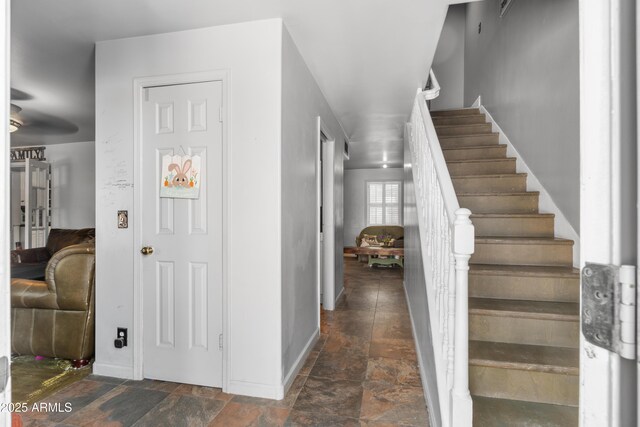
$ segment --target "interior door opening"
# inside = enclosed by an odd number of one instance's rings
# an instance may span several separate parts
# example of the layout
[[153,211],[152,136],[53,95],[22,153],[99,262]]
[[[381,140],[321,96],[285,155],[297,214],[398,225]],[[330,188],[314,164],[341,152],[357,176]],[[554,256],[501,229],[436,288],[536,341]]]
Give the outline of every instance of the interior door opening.
[[323,124],[321,118],[318,118],[317,177],[318,199],[318,248],[318,294],[320,309],[333,310],[335,305],[335,236],[334,213],[334,141]]

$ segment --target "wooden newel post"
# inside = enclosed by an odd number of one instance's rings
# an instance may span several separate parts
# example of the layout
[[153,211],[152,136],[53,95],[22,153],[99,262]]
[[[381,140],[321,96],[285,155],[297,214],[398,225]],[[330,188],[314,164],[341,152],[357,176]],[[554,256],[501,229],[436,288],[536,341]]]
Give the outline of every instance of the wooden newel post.
[[451,393],[451,410],[450,419],[452,427],[464,427],[471,426],[473,413],[472,404],[469,388],[469,327],[468,304],[468,282],[469,260],[474,251],[475,238],[473,225],[470,219],[471,211],[467,209],[462,208],[455,211],[456,217],[454,224],[454,242],[453,249],[455,260],[455,292],[456,296],[455,309],[455,325],[454,338],[455,342],[454,357],[454,378]]

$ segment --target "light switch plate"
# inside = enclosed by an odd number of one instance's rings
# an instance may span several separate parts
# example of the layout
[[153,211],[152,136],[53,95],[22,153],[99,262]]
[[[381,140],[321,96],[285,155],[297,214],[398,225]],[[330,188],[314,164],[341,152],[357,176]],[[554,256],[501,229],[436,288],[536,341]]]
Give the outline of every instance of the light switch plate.
[[128,211],[126,210],[119,210],[118,213],[118,228],[123,229],[129,228],[128,227]]

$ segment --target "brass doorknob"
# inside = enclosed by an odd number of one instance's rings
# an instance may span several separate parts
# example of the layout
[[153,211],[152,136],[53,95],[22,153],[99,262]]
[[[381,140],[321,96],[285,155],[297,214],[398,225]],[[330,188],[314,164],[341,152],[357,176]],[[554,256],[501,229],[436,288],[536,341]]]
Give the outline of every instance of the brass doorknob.
[[144,255],[149,255],[153,253],[154,251],[153,247],[149,246],[146,246],[141,249],[141,253]]

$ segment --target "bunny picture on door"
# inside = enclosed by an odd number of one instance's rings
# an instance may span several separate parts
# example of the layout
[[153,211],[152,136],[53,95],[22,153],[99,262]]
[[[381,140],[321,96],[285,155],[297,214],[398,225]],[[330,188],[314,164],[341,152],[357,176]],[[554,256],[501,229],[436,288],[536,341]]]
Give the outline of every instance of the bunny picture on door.
[[201,169],[201,160],[200,156],[191,156],[187,155],[181,156],[163,155],[162,160],[160,191],[160,198],[173,198],[198,199],[202,172]]

